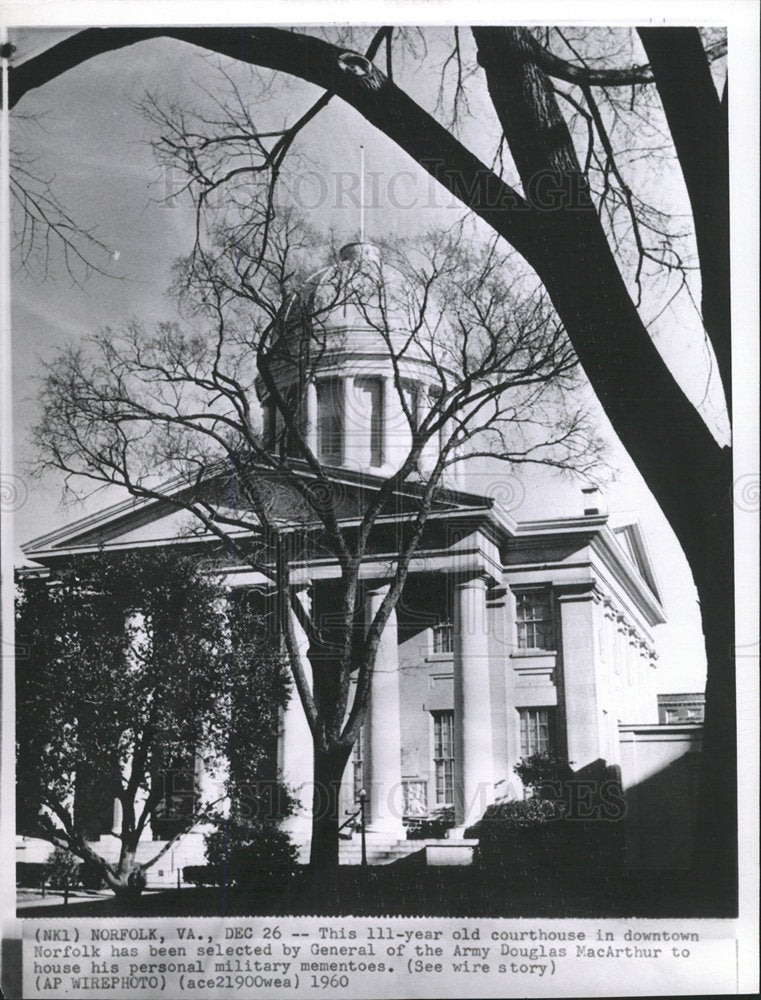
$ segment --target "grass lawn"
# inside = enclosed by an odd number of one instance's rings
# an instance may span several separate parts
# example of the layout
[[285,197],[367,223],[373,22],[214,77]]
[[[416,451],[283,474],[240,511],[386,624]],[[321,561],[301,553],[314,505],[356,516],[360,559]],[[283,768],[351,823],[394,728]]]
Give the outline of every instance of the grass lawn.
[[291,915],[424,916],[474,917],[732,917],[731,908],[712,898],[704,886],[697,886],[687,873],[596,874],[592,872],[522,871],[485,874],[474,867],[419,867],[401,864],[364,868],[344,865],[326,887],[316,888],[308,868],[303,868],[284,885],[237,888],[187,888],[145,893],[136,905],[128,906],[114,898],[71,899],[67,908],[48,899],[45,906],[27,902],[17,911],[20,917],[202,916]]

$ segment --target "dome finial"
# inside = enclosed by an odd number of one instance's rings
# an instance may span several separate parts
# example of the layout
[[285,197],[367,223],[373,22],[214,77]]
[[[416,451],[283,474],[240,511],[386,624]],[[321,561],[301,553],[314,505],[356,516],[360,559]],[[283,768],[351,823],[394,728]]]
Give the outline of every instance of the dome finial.
[[380,263],[380,249],[376,244],[366,241],[360,241],[346,244],[340,248],[339,254],[341,261],[351,261],[359,263],[371,262]]

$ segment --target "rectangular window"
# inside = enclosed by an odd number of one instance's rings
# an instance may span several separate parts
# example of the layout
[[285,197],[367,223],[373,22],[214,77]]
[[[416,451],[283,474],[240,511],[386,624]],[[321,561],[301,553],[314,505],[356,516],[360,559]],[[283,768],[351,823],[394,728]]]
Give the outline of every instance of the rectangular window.
[[453,626],[451,622],[443,622],[433,628],[433,653],[453,653]]
[[525,650],[533,649],[550,650],[555,649],[550,594],[548,590],[525,590],[515,594],[516,606],[517,641],[518,649]]
[[553,708],[528,708],[519,710],[521,757],[527,757],[536,754],[553,754],[555,750],[555,712]]
[[292,420],[296,429],[295,433],[289,429],[287,437],[287,455],[294,457],[301,457],[301,443],[300,439],[304,432],[306,421],[306,398],[300,399],[297,386],[291,386],[286,393],[286,402],[288,409],[288,415]]
[[364,786],[364,729],[360,728],[359,733],[354,745],[352,753],[353,775],[353,797],[355,802],[359,802],[359,792]]
[[454,803],[454,711],[439,711],[433,713],[434,735],[435,800],[437,805],[450,805]]
[[267,399],[262,404],[263,440],[264,448],[270,451],[274,451],[275,447],[276,433],[276,417],[274,404],[271,400]]
[[341,464],[343,460],[343,427],[344,423],[343,402],[343,381],[336,378],[320,379],[316,384],[317,406],[317,438],[318,456],[320,461],[330,464]]

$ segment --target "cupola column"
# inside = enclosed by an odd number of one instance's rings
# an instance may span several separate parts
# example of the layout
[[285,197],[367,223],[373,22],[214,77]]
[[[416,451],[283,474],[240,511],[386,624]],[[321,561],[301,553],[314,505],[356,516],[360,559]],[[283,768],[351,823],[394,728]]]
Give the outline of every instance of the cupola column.
[[307,445],[315,456],[317,455],[318,442],[317,431],[317,394],[316,385],[312,379],[307,383],[306,390],[306,424],[304,432]]
[[394,383],[393,375],[388,375],[382,379],[383,389],[382,417],[383,423],[383,463],[396,465],[398,433],[395,429],[397,422],[398,401]]
[[356,412],[356,400],[354,390],[354,376],[345,373],[342,378],[342,409],[341,420],[343,444],[343,465],[355,470],[359,465],[356,453],[357,449],[356,434],[357,417]]

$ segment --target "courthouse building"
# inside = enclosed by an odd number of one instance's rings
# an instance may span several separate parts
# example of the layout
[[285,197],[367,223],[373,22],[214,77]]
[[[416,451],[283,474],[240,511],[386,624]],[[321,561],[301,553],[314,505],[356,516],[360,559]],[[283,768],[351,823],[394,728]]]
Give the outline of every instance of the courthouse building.
[[[655,570],[639,523],[607,514],[594,490],[580,491],[578,508],[564,516],[519,522],[499,499],[498,490],[487,495],[468,489],[468,462],[463,460],[433,508],[423,542],[412,561],[402,601],[389,618],[379,646],[367,715],[345,775],[342,809],[347,816],[355,810],[359,788],[368,789],[367,818],[371,860],[390,860],[411,847],[404,834],[414,820],[449,815],[453,825],[448,839],[453,849],[491,801],[524,795],[513,766],[522,758],[541,751],[568,759],[575,773],[621,775],[624,787],[643,784],[683,755],[692,761],[699,746],[700,725],[670,726],[667,744],[659,723],[654,628],[665,621]],[[357,312],[343,308],[331,322],[319,365],[307,389],[306,433],[341,498],[345,529],[350,532],[364,497],[398,466],[409,444],[409,428],[397,397],[388,346]],[[165,546],[181,536],[186,519],[164,502],[129,500],[26,544],[26,557],[55,574],[79,553]],[[312,775],[311,738],[297,697],[285,709],[277,758],[281,778],[296,789],[302,807],[288,822],[297,841],[307,850]],[[361,573],[366,618],[373,616],[389,580],[397,543],[423,486],[413,478],[398,489],[393,513],[379,519]],[[303,598],[325,620],[335,605],[339,567],[333,558],[312,556],[293,567]],[[646,853],[651,813],[641,800],[630,841],[630,863],[658,867],[679,866],[686,853],[671,840],[656,859]],[[400,363],[410,408],[435,384],[429,361],[411,352]],[[202,860],[200,838],[190,836],[151,880],[173,882],[176,868]],[[230,564],[225,571],[229,588],[254,588],[266,600],[270,581],[245,566]],[[258,386],[267,437],[275,447],[279,428],[264,387]],[[279,482],[272,492],[286,519],[294,499]],[[375,255],[374,248],[356,244],[344,249],[346,259]],[[285,394],[294,372],[285,364],[277,374]],[[357,860],[357,848],[349,840],[343,848],[346,860]],[[688,818],[692,791],[686,790],[682,818]],[[111,839],[106,832],[97,848],[105,852]]]

